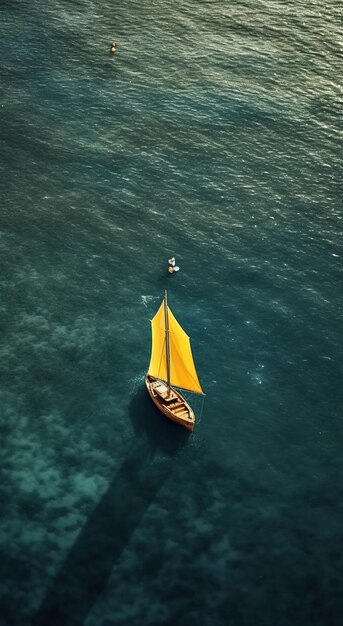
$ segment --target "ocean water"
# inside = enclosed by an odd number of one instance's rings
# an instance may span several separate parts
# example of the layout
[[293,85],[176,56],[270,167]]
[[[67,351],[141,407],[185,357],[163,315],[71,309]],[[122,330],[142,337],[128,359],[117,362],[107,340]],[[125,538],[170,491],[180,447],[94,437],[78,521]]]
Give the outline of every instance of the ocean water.
[[[1,6],[1,184],[0,235],[1,257],[1,407],[0,626],[338,626],[343,623],[342,394],[342,62],[341,2],[335,1],[206,1],[146,2],[3,0]],[[164,419],[151,404],[143,383],[150,356],[150,321],[161,301],[164,289],[168,289],[170,307],[189,335],[206,401],[193,400],[199,417],[192,435]],[[180,273],[167,275],[167,259],[175,254]],[[118,42],[115,56],[108,51],[113,38]]]

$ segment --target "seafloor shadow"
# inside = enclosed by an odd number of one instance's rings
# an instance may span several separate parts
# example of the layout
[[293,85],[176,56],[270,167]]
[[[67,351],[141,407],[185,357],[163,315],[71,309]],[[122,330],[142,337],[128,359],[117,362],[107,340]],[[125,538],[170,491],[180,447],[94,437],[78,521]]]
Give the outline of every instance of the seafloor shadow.
[[32,620],[32,626],[82,626],[97,597],[103,592],[113,567],[127,544],[145,512],[170,474],[173,463],[173,458],[187,439],[188,433],[161,417],[142,387],[134,397],[129,407],[129,414],[136,432],[136,438],[129,450],[125,460],[96,507],[89,517],[76,540],[44,601]]

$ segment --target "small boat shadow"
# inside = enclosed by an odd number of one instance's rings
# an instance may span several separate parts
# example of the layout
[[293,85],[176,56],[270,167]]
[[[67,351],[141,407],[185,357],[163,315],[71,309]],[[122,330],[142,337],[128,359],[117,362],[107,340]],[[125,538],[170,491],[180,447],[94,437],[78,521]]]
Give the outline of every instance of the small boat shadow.
[[159,452],[170,457],[177,455],[186,443],[191,433],[186,429],[176,424],[164,416],[155,406],[148,395],[145,385],[142,385],[133,397],[129,406],[129,414],[135,431],[137,436],[145,436],[153,454]]

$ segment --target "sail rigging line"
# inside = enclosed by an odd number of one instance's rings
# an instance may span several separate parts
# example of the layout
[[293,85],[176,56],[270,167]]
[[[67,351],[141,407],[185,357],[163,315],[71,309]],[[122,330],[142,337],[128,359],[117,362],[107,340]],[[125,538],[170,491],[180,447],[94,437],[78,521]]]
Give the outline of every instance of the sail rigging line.
[[[157,373],[156,379],[157,378],[164,381],[164,378],[160,377],[159,372],[160,374],[161,369],[162,361],[164,354],[164,347],[166,342],[164,338],[164,342],[163,342],[161,351],[159,363]],[[150,319],[151,325],[153,320],[151,320]]]
[[170,387],[170,345],[169,330],[168,311],[167,294],[167,290],[165,290],[164,302],[164,306],[165,328],[165,332],[166,350],[166,354],[167,376],[167,382],[168,390]]
[[199,424],[201,421],[204,405],[205,398],[205,394],[203,394],[201,403],[201,407],[199,416],[198,420]]
[[[196,385],[198,381],[195,378],[189,368],[184,365],[186,371],[190,379],[191,378],[195,384]],[[173,385],[175,386],[190,392],[191,393],[195,393],[201,395],[205,395],[204,392],[198,393],[200,392],[193,391],[189,389],[185,388],[182,387],[178,385]],[[173,352],[175,352],[179,355],[178,356],[182,358],[182,356],[176,345],[173,345]],[[170,334],[173,334],[173,331],[168,331],[172,333]]]
[[[158,370],[158,375],[161,369],[161,366],[164,353],[164,347],[165,341],[162,346],[161,354],[160,359]],[[159,375],[156,377],[160,379],[160,380],[164,380],[162,377],[161,379]]]
[[199,393],[188,390],[181,387],[176,387],[176,389],[180,391],[185,399],[188,403],[195,402],[195,397],[197,398],[197,402],[196,406],[197,406],[196,412],[197,416],[197,423],[200,425],[203,412],[206,395],[205,393],[199,394]]

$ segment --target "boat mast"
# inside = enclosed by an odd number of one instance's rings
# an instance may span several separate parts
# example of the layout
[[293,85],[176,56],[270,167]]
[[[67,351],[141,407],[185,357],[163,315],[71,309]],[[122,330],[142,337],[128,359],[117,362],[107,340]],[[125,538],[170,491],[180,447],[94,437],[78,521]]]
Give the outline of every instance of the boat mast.
[[170,388],[170,353],[169,334],[168,311],[167,294],[167,290],[165,290],[164,300],[164,304],[165,326],[165,336],[166,344],[167,376],[167,384],[169,390]]

